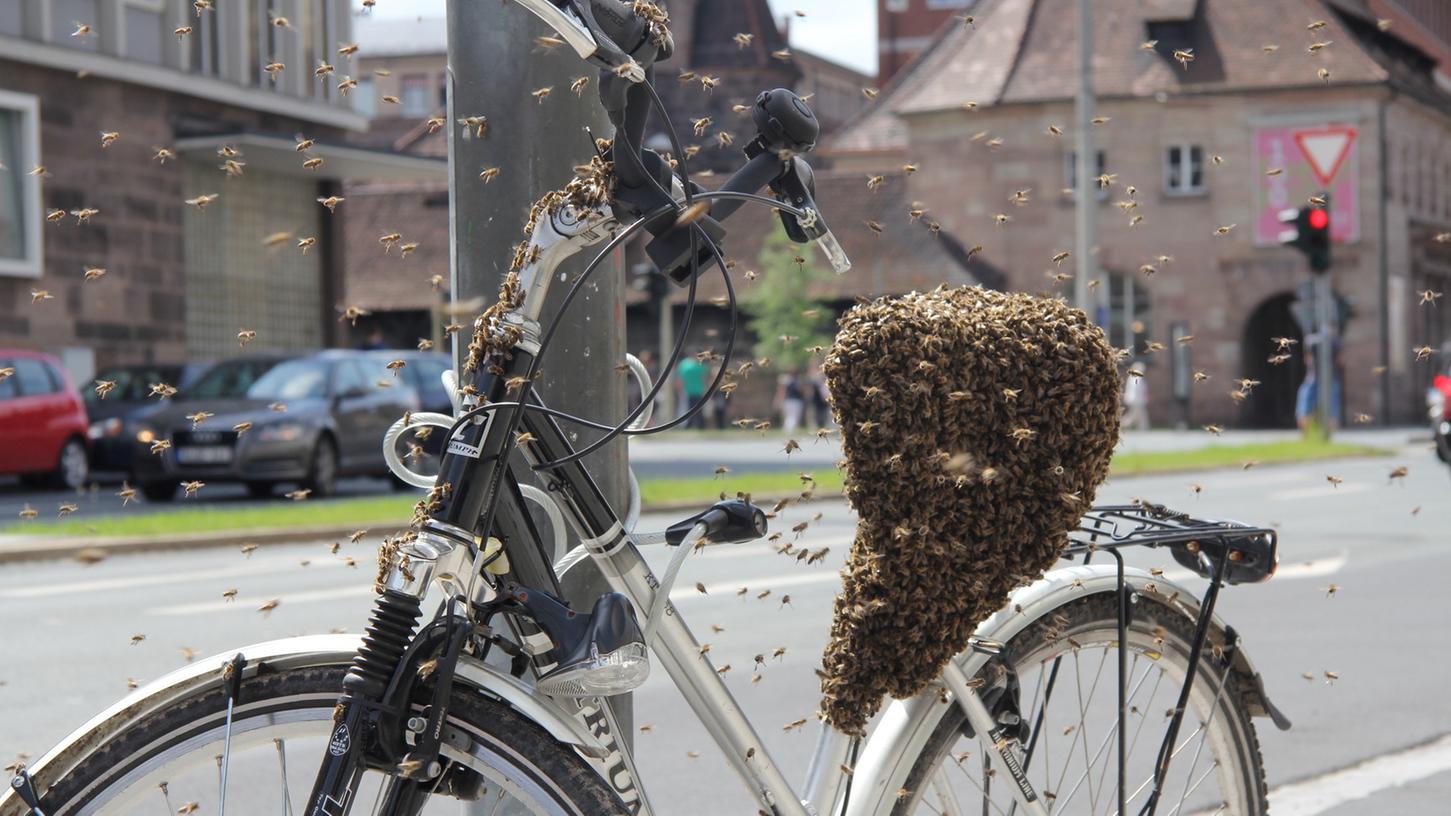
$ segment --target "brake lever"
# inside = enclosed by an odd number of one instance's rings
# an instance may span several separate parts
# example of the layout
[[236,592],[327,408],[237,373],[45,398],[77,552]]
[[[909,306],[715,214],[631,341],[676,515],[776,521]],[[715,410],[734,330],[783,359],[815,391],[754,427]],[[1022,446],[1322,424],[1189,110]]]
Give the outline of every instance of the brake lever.
[[548,0],[515,0],[539,18],[562,38],[580,58],[596,66],[609,71],[637,84],[646,81],[645,68],[621,49],[600,27],[587,3],[580,0],[568,0],[567,10]]

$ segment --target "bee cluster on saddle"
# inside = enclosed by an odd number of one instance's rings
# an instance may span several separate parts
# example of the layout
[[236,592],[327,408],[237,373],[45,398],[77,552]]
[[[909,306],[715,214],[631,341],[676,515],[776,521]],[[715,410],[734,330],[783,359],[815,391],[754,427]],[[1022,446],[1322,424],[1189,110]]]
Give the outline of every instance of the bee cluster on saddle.
[[981,288],[940,289],[878,299],[848,311],[825,367],[848,466],[845,493],[860,517],[824,661],[822,709],[833,726],[858,735],[886,694],[902,699],[917,694],[967,642],[977,625],[1004,604],[1013,588],[1036,578],[1056,561],[1106,475],[1119,428],[1116,354],[1099,327],[1060,300]]

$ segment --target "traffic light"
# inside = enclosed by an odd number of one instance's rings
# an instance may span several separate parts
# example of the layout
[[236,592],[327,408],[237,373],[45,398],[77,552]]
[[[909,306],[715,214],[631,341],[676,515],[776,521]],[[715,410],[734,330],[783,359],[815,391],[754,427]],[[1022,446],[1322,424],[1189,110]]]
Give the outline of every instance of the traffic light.
[[1280,244],[1294,247],[1305,253],[1312,271],[1320,275],[1329,270],[1331,263],[1331,228],[1329,195],[1323,193],[1311,199],[1315,202],[1297,209],[1287,209],[1280,212],[1279,221],[1289,227],[1280,233]]

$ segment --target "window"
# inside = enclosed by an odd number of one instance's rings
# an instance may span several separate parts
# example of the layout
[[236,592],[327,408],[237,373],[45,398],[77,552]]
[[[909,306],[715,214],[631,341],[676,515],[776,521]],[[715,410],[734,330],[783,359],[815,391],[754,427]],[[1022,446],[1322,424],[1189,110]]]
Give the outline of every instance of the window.
[[376,115],[378,99],[376,92],[374,80],[370,78],[358,79],[358,85],[349,95],[353,101],[356,112],[370,119]]
[[[69,48],[92,51],[99,51],[100,37],[98,31],[101,21],[97,0],[52,0],[44,4],[37,4],[49,11],[49,38],[52,43]],[[89,33],[73,36],[79,24],[89,25],[90,29]]]
[[279,364],[257,379],[246,391],[247,398],[257,400],[276,400],[281,401],[322,398],[327,395],[332,366],[318,360],[298,359]]
[[279,361],[267,359],[244,359],[218,363],[179,396],[187,400],[220,399],[241,397],[246,394],[250,387]]
[[[1071,198],[1076,191],[1077,185],[1077,152],[1070,152],[1065,155],[1065,166],[1066,182],[1063,187],[1065,191]],[[1099,177],[1107,172],[1106,155],[1104,151],[1100,150],[1096,152],[1096,167],[1094,175]],[[1106,199],[1109,194],[1109,188],[1096,183],[1098,199]]]
[[[0,400],[13,399],[18,395],[18,392],[14,375],[0,379]],[[0,360],[0,368],[13,367],[13,361],[7,360]]]
[[1148,290],[1139,283],[1131,273],[1126,274],[1107,272],[1107,281],[1109,292],[1109,324],[1107,328],[1109,342],[1119,348],[1130,349],[1134,356],[1142,355],[1147,351],[1150,334],[1150,303]]
[[1164,177],[1164,191],[1171,195],[1192,195],[1204,192],[1203,167],[1203,151],[1199,145],[1175,145],[1167,148],[1165,154]]
[[[170,45],[172,26],[167,26],[164,14],[166,7],[164,0],[122,0],[119,4],[122,23],[124,27],[124,44],[120,48],[128,59],[159,65],[165,63],[165,55]],[[202,25],[198,22],[191,25]]]
[[908,8],[909,4],[909,0],[885,0],[885,8],[887,12],[898,13],[905,12]]
[[431,95],[427,75],[405,75],[401,81],[401,94],[402,116],[425,116],[431,111],[430,102]]
[[40,164],[39,147],[39,105],[36,97],[0,90],[0,275],[28,277],[39,277],[42,269],[42,223],[40,178],[29,175],[30,169]]
[[357,361],[348,360],[339,365],[336,372],[334,385],[332,393],[336,396],[350,396],[360,393],[367,393],[370,389],[370,385],[367,375]]
[[16,370],[15,377],[21,395],[29,397],[49,394],[57,391],[56,378],[49,372],[46,364],[37,360],[25,358],[14,360],[13,366]]

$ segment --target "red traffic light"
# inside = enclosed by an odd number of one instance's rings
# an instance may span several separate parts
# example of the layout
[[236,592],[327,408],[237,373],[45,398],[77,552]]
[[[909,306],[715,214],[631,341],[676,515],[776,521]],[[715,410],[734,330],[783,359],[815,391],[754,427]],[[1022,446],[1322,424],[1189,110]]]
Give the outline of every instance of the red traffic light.
[[1313,209],[1309,212],[1308,223],[1311,228],[1317,230],[1324,230],[1328,228],[1330,219],[1327,211],[1323,209]]

